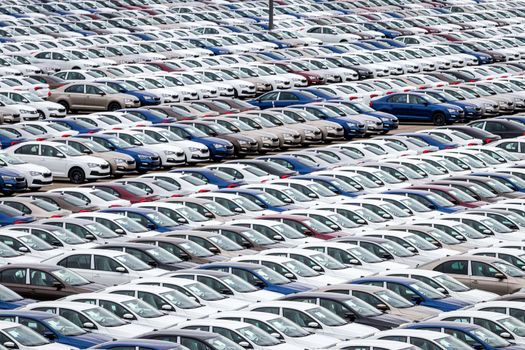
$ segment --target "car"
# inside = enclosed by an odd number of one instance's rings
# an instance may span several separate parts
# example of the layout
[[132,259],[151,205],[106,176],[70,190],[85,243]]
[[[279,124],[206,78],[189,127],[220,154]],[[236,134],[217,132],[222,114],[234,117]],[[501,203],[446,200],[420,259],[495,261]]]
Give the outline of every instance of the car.
[[[110,176],[110,166],[105,160],[95,157],[83,155],[69,146],[54,142],[43,142],[34,141],[15,145],[6,150],[7,154],[17,157],[28,162],[38,164],[36,165],[44,164],[52,173],[54,177],[61,178],[67,178],[72,182],[77,184],[82,183],[87,180],[91,180],[104,178]],[[67,158],[68,162],[64,162]]]
[[149,203],[139,203],[132,207],[121,207],[119,206],[101,210],[98,212],[118,214],[129,218],[150,230],[158,232],[168,232],[188,227],[180,224],[182,223],[171,219],[171,217],[149,207]]
[[67,210],[73,213],[84,211],[94,211],[99,209],[99,207],[95,205],[87,203],[81,199],[67,194],[63,194],[48,192],[31,192],[27,193],[22,193],[18,195],[21,197],[34,199],[39,199],[49,203],[64,210]]
[[153,340],[139,339],[134,339],[130,340],[120,340],[112,341],[97,345],[90,349],[100,349],[107,350],[127,348],[134,348],[138,347],[144,350],[182,350],[186,348],[182,345],[176,344],[170,341]]
[[[65,187],[63,188],[56,188],[50,191],[52,193],[56,193],[62,195],[68,195],[79,199],[90,205],[96,206],[100,209],[101,208],[107,208],[125,206],[131,205],[129,201],[121,199],[111,194],[101,190],[94,188],[87,187],[83,187],[71,188]],[[64,214],[59,216],[65,216]]]
[[355,284],[362,284],[385,287],[393,291],[397,294],[412,302],[425,306],[432,307],[442,311],[452,311],[460,309],[471,304],[465,301],[447,296],[428,285],[415,279],[399,277],[378,276],[376,277],[367,277],[351,281]]
[[0,320],[10,322],[21,324],[31,329],[51,342],[62,344],[75,347],[91,347],[111,340],[112,338],[106,335],[96,334],[89,333],[61,316],[52,314],[46,312],[13,310],[7,311],[0,311]]
[[51,225],[65,229],[70,232],[85,240],[100,243],[108,243],[114,240],[122,240],[121,236],[107,228],[103,225],[97,222],[90,220],[69,217],[67,218],[63,218],[45,219],[38,222],[42,224]]
[[150,332],[153,328],[129,323],[119,318],[110,312],[98,306],[86,303],[65,301],[46,301],[31,304],[20,310],[45,312],[51,314],[56,314],[65,318],[79,327],[89,332],[113,337],[113,339],[125,339],[129,338]]
[[97,189],[108,193],[120,199],[128,201],[132,204],[140,202],[147,202],[159,200],[161,197],[157,195],[149,193],[144,190],[134,186],[126,186],[126,185],[113,182],[96,182],[98,183],[86,184],[80,186],[83,187],[89,187],[93,189]]
[[299,104],[303,104],[317,102],[322,101],[318,97],[306,91],[293,90],[280,91],[282,92],[274,91],[268,92],[262,95],[255,99],[249,100],[248,102],[253,105],[262,109],[272,108],[277,107],[287,107],[291,105]]
[[460,350],[466,350],[470,348],[470,346],[451,335],[433,331],[414,329],[400,329],[389,330],[376,333],[371,339],[387,340],[398,339],[408,344],[423,348],[428,347],[432,347],[440,350],[444,350],[451,346],[455,349]]
[[484,130],[501,137],[503,139],[513,138],[525,135],[525,125],[511,120],[499,119],[482,119],[466,124],[469,126]]
[[219,334],[205,331],[193,330],[172,329],[170,330],[160,330],[140,335],[140,339],[157,339],[170,342],[176,345],[179,343],[183,346],[204,346],[212,350],[221,350],[225,345],[228,349],[237,350],[242,350],[242,347],[229,339]]

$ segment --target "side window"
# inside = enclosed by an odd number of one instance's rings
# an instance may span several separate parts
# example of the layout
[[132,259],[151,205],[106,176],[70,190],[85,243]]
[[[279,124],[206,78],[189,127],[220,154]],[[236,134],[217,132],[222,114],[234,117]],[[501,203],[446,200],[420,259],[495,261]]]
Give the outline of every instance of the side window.
[[235,332],[225,328],[219,327],[213,327],[213,332],[222,335],[238,344],[239,343],[244,341],[246,340]]
[[[121,318],[123,318],[125,314],[130,314],[128,310],[116,303],[104,300],[100,300],[99,305],[103,308],[109,311],[117,316]],[[136,319],[135,317],[132,319]]]
[[403,94],[399,94],[401,95],[397,95],[391,96],[388,100],[388,102],[393,103],[407,103],[407,95]]
[[282,101],[298,101],[299,99],[297,96],[292,93],[288,92],[281,92],[278,99]]
[[130,248],[126,248],[126,251],[127,253],[136,257],[140,260],[148,264],[156,262],[152,259],[152,258],[143,252],[137,249]]
[[416,296],[416,295],[412,290],[401,284],[388,282],[387,284],[387,288],[391,290],[397,294],[410,301],[412,301],[412,298]]
[[302,327],[308,327],[308,323],[312,322],[316,322],[314,319],[302,312],[293,309],[285,308],[284,308],[283,312],[283,316]]
[[22,146],[14,151],[15,154],[30,155],[38,155],[39,153],[39,145],[24,145],[26,146]]
[[425,350],[441,350],[441,348],[430,341],[426,339],[414,337],[410,337],[410,343]]
[[496,278],[495,275],[500,272],[495,268],[485,263],[474,261],[472,261],[472,275],[475,276],[480,276],[487,277]]
[[525,311],[521,309],[510,308],[509,311],[510,316],[514,317],[523,322],[525,322]]
[[352,291],[352,295],[369,304],[375,307],[380,304],[384,304],[384,302],[380,300],[380,299],[369,293],[358,291]]
[[24,284],[26,284],[27,270],[28,269],[8,269],[3,271],[2,271],[0,275],[0,279],[2,283]]
[[240,269],[236,268],[232,268],[232,273],[237,276],[238,276],[249,283],[253,285],[257,285],[259,283],[264,283],[262,280],[253,274],[245,270]]
[[138,298],[151,305],[156,308],[156,309],[161,310],[162,306],[166,304],[167,304],[162,298],[154,294],[147,292],[143,292],[139,291],[137,295],[138,295]]
[[276,100],[278,93],[279,92],[270,92],[272,93],[268,93],[260,98],[260,101]]
[[461,331],[450,329],[444,329],[444,333],[451,335],[469,345],[472,347],[479,343],[473,338]]
[[459,260],[455,260],[453,261],[449,261],[444,263],[437,266],[434,270],[437,271],[445,273],[454,274],[467,275],[468,273],[468,261]]
[[476,318],[474,318],[473,323],[485,328],[498,335],[502,334],[502,333],[506,332],[506,330],[494,322],[486,319]]
[[71,322],[80,327],[83,328],[85,323],[91,323],[91,321],[86,317],[78,312],[69,309],[65,309],[61,308],[59,311],[59,315],[67,319]]
[[110,271],[112,272],[116,271],[117,266],[118,268],[122,266],[119,264],[114,260],[108,257],[99,255],[95,255],[94,258],[94,268],[95,270],[106,271]]
[[84,85],[73,85],[63,90],[67,93],[84,93]]
[[499,147],[509,152],[519,152],[518,142],[505,142],[500,144],[496,147]]
[[32,319],[27,318],[23,317],[19,317],[18,323],[28,327],[29,328],[41,335],[44,335],[47,331],[48,333],[48,328],[39,322]]
[[45,272],[40,270],[35,270],[31,269],[30,272],[30,284],[33,285],[38,286],[53,287],[54,282],[59,282],[58,280],[48,273]]
[[42,145],[41,148],[41,155],[45,157],[51,157],[58,158],[60,153],[62,155],[64,155],[55,148],[47,145]]
[[58,265],[69,268],[84,269],[91,269],[91,255],[87,255],[83,254],[84,255],[73,255],[65,258],[58,262],[57,265]]

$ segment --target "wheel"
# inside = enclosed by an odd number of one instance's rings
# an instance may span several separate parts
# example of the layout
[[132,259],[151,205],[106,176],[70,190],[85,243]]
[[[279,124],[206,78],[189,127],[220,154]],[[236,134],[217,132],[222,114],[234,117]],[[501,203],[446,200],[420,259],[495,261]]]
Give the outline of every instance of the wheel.
[[438,112],[433,115],[433,121],[434,125],[438,126],[442,126],[446,124],[446,121],[444,113]]
[[76,66],[71,69],[73,70],[78,70],[81,68]]
[[113,111],[117,110],[122,109],[122,108],[118,102],[111,102],[108,106],[108,111]]
[[75,167],[69,171],[69,172],[68,176],[71,182],[77,184],[83,183],[85,180],[85,173],[81,168]]
[[61,100],[56,102],[63,106],[66,110],[66,113],[71,111],[70,108],[69,104],[65,101]]
[[340,43],[345,43],[349,42],[345,39],[341,40],[340,39]]
[[38,116],[39,114],[39,119],[44,120],[42,119],[46,119],[45,113],[43,111],[39,110],[37,110]]

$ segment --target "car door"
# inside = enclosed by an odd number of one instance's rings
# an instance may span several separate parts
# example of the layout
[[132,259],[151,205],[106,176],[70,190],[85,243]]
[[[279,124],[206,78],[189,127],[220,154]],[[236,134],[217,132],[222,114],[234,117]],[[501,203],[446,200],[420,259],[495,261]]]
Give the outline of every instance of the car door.
[[59,298],[63,297],[69,294],[65,289],[63,284],[49,273],[45,271],[31,268],[29,271],[29,282],[31,291],[34,295],[38,295],[38,300],[55,300]]
[[490,120],[485,122],[485,126],[484,129],[489,132],[502,137],[503,138],[507,138],[512,137],[514,136],[512,132],[508,126],[502,123],[500,123],[496,121],[490,121]]
[[469,275],[469,264],[468,260],[464,259],[457,259],[453,260],[447,261],[435,267],[433,270],[445,273],[458,280],[470,287],[474,288],[472,285],[472,281]]
[[[297,324],[301,327],[311,332],[316,332],[323,327],[313,318],[308,315],[304,312],[297,310],[289,308],[283,307],[282,312],[284,317]],[[315,323],[318,327],[312,327]]]
[[[129,272],[127,268],[110,257],[95,254],[93,257],[93,281],[106,285],[112,286],[113,285],[117,285],[129,282],[131,280]],[[118,272],[116,268],[124,268],[124,272]]]
[[95,110],[106,110],[107,102],[106,104],[108,98],[105,93],[99,88],[93,85],[85,85],[85,95],[83,100],[84,102],[84,107]]
[[301,101],[299,99],[294,93],[286,91],[281,91],[283,92],[280,92],[277,99],[274,103],[273,107],[286,107],[290,105],[297,104]]
[[508,282],[506,278],[500,278],[496,277],[498,273],[506,276],[500,271],[496,268],[486,263],[480,261],[470,260],[471,278],[471,287],[473,288],[490,291],[498,294],[503,295],[509,293]]
[[428,107],[428,103],[422,96],[412,95],[408,95],[409,98],[407,108],[407,113],[415,120],[426,120],[430,118],[430,112]]
[[14,152],[15,156],[16,156],[29,163],[43,165],[45,164],[41,163],[42,159],[40,156],[40,145],[36,144],[30,144],[26,145],[23,145],[15,150]]
[[85,84],[78,84],[76,85],[72,85],[68,87],[64,90],[66,97],[71,109],[78,109],[85,108]]
[[258,104],[261,109],[270,108],[274,107],[279,93],[278,91],[273,91],[275,92],[270,92],[262,96],[257,100]]
[[40,160],[39,164],[42,164],[52,171],[54,176],[61,177],[67,177],[67,172],[68,162],[65,160],[67,156],[55,147],[48,145],[41,145],[40,150]]
[[14,291],[22,296],[27,298],[36,296],[32,293],[31,288],[29,284],[29,277],[27,268],[11,268],[1,271],[0,276],[0,281],[2,285]]
[[386,112],[391,113],[399,117],[407,117],[409,112],[408,103],[408,94],[398,94],[393,96],[392,96],[387,99],[387,103],[381,103],[379,109],[380,110]]

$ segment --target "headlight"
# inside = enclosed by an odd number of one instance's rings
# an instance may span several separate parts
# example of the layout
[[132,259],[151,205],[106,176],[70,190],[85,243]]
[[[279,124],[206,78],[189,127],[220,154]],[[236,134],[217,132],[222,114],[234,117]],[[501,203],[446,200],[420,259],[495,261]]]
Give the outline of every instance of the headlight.
[[310,129],[306,129],[305,132],[305,134],[314,134],[314,131]]
[[200,151],[200,149],[196,147],[190,147],[188,148],[190,152],[196,152]]
[[513,98],[514,102],[520,102],[524,101],[520,98],[514,98],[514,100]]
[[153,98],[149,96],[144,96],[144,99],[147,100],[152,100]]
[[89,168],[96,168],[100,166],[99,164],[95,163],[89,163],[87,164]]
[[126,98],[125,97],[124,102],[128,103],[132,103],[136,101],[133,99]]
[[7,181],[14,181],[15,179],[15,177],[11,176],[1,176],[2,180]]
[[284,137],[293,137],[292,134],[288,133],[284,133],[283,136]]
[[238,141],[240,145],[247,145],[248,143],[248,142],[244,140],[240,140]]
[[31,171],[28,173],[32,176],[41,176],[42,174],[42,173],[35,171]]
[[484,107],[492,107],[494,106],[490,103],[484,103]]
[[48,110],[51,111],[58,111],[58,108],[53,107],[49,107]]
[[447,109],[449,113],[456,113],[459,112],[455,109],[452,109],[450,108],[448,109]]
[[367,120],[367,124],[370,125],[375,125],[376,122],[372,120]]
[[347,126],[352,127],[357,127],[357,124],[355,123],[347,122],[347,124],[346,122]]
[[271,137],[262,136],[261,139],[264,141],[270,141],[271,139]]
[[149,156],[141,155],[138,156],[140,160],[149,160],[150,158]]
[[336,129],[335,127],[331,126],[327,126],[326,129],[332,131]]
[[475,107],[471,106],[466,106],[465,109],[466,111],[470,111],[471,112],[475,111]]
[[172,151],[166,150],[164,152],[165,155],[173,155],[177,153]]
[[507,104],[508,103],[504,101],[500,101],[498,102],[499,106],[506,106]]
[[214,143],[213,146],[216,147],[214,148],[221,149],[226,147],[222,144],[220,144]]
[[114,161],[115,159],[115,163],[120,164],[125,164],[128,162],[124,159],[120,158],[115,158]]
[[24,113],[24,114],[28,113],[32,113],[32,111],[30,110],[26,110],[22,109],[21,108],[20,113]]

